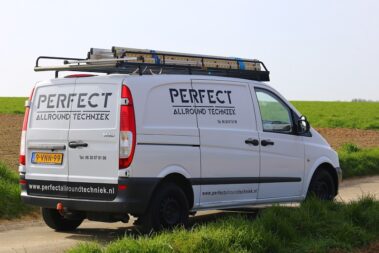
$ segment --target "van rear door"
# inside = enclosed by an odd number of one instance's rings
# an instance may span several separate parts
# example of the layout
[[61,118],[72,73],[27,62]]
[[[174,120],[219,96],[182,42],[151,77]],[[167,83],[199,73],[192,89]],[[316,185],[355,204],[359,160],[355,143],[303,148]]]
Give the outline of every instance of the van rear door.
[[75,84],[72,79],[56,79],[48,82],[37,85],[32,101],[28,129],[26,133],[26,179],[28,183],[28,194],[35,195],[54,196],[67,197],[68,165],[68,156],[67,143],[69,130],[71,111],[71,102],[68,96],[74,92]]
[[105,83],[103,78],[82,78],[77,79],[75,89],[76,99],[72,106],[72,113],[68,141],[69,168],[68,179],[70,187],[69,197],[75,198],[98,199],[108,200],[113,199],[116,195],[118,181],[119,141],[119,119],[120,97],[121,83]]

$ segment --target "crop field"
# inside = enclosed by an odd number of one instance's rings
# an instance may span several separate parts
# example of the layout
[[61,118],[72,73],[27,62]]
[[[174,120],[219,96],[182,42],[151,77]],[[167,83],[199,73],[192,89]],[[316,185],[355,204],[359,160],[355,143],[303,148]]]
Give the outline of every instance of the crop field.
[[25,100],[28,98],[22,97],[0,97],[0,114],[23,114],[24,112],[24,108]]
[[[379,102],[332,102],[310,101],[292,101],[291,103],[304,115],[307,117],[313,127],[318,128],[342,128],[379,130]],[[0,97],[0,114],[23,114],[24,110],[24,103],[27,98],[25,97]]]
[[301,113],[307,117],[313,127],[320,128],[343,128],[366,129],[370,129],[379,130],[379,102],[331,102],[293,101],[292,103]]

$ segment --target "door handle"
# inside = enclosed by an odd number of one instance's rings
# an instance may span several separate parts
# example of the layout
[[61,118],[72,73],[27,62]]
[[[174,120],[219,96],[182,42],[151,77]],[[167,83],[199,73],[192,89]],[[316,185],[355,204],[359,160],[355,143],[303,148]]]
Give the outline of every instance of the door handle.
[[259,145],[259,141],[257,139],[247,138],[249,139],[245,140],[245,143],[248,144],[252,144],[254,146],[258,146]]
[[70,143],[68,144],[70,148],[84,147],[88,147],[88,143],[86,143],[79,141],[70,141],[72,142],[68,142]]
[[261,143],[262,146],[274,145],[274,142],[270,140],[262,140]]

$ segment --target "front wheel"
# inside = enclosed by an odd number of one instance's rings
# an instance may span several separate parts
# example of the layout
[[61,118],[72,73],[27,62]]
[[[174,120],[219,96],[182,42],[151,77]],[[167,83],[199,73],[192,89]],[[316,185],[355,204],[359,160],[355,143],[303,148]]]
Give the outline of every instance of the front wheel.
[[189,209],[187,198],[182,189],[173,183],[169,183],[169,184],[161,186],[154,195],[147,211],[146,214],[142,216],[137,220],[136,225],[138,230],[144,233],[147,233],[153,230],[156,231],[163,229],[170,229],[180,225],[186,225],[188,221]]
[[64,218],[57,210],[53,209],[46,208],[42,208],[42,215],[45,222],[49,227],[57,231],[72,231],[76,229],[83,221],[83,219],[78,219],[72,220]]
[[308,192],[307,197],[313,196],[319,199],[324,200],[333,200],[336,195],[336,191],[335,184],[333,178],[331,174],[325,170],[320,170],[316,172],[311,181]]

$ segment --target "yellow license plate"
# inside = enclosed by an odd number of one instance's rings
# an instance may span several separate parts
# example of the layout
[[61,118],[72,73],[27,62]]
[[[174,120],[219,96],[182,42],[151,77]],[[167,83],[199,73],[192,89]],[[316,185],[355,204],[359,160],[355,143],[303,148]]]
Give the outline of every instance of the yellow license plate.
[[57,165],[61,165],[63,161],[63,154],[61,153],[49,153],[33,152],[32,154],[32,158],[31,162],[34,164],[44,164]]

